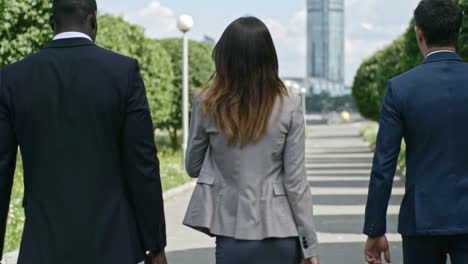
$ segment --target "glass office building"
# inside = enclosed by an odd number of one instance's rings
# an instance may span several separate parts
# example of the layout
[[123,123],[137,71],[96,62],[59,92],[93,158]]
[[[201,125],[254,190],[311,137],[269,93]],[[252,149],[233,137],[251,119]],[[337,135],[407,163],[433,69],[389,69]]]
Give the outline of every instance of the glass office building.
[[344,0],[307,0],[307,8],[308,12],[307,27],[307,77],[310,78],[321,78],[332,82],[343,83],[345,78],[344,61],[345,52],[344,48],[345,42],[345,25]]

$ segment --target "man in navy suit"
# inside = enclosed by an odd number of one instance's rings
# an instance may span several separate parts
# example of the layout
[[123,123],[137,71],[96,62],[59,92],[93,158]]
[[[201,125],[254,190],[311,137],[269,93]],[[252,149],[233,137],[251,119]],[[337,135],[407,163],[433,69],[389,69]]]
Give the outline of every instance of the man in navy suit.
[[457,43],[463,19],[463,11],[451,0],[425,0],[420,2],[415,12],[416,30],[417,40],[421,51],[426,57],[423,64],[408,72],[389,81],[383,104],[376,150],[373,165],[366,212],[364,233],[369,236],[365,250],[366,262],[374,264],[382,263],[381,255],[390,263],[390,255],[386,232],[386,215],[402,139],[405,139],[407,146],[407,173],[406,192],[401,208],[399,223],[399,231],[403,236],[404,264],[439,264],[446,263],[448,254],[453,264],[468,264],[468,66],[456,52]]
[[152,264],[166,263],[164,252],[166,237],[163,202],[156,146],[154,142],[153,126],[144,86],[137,61],[101,48],[93,43],[97,33],[97,9],[95,0],[54,0],[51,24],[55,32],[55,38],[43,50],[21,61],[0,70],[0,254],[2,250],[18,145],[21,149],[24,167],[25,192],[24,203],[26,218],[24,232],[19,255],[18,264],[98,264],[102,263],[135,264],[145,260]]

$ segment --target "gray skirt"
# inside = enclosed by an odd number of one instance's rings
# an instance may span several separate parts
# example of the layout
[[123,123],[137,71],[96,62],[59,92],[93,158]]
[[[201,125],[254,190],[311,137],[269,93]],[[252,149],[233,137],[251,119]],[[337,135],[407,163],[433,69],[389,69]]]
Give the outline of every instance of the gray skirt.
[[300,243],[298,238],[275,238],[253,241],[241,240],[225,237],[216,237],[216,264],[264,264],[299,264],[302,259]]

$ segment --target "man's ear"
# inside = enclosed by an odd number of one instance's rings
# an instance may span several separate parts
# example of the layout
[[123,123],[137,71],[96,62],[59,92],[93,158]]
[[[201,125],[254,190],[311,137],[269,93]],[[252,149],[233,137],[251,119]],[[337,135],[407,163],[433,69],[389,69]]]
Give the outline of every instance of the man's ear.
[[91,27],[94,31],[97,31],[98,26],[97,21],[97,12],[93,12],[95,13],[88,15],[90,16],[89,19]]
[[424,35],[421,29],[422,28],[420,28],[417,26],[415,26],[416,38],[417,36],[418,41],[422,43],[424,40]]
[[55,19],[54,15],[51,15],[49,18],[49,24],[53,31],[55,31]]

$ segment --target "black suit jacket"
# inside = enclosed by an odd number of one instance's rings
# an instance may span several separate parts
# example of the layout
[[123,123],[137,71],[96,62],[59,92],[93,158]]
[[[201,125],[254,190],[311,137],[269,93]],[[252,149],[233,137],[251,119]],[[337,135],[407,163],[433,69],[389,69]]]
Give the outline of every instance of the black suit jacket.
[[407,171],[406,192],[400,211],[399,233],[409,236],[431,236],[468,234],[468,65],[456,53],[442,52],[429,55],[421,66],[390,80],[381,113],[380,127],[371,178],[367,206],[364,233],[370,236],[380,236],[386,233],[386,215],[402,139],[403,137],[407,143],[406,154]]
[[43,50],[17,63],[1,69],[0,76],[0,241],[3,243],[18,144],[20,147],[24,165],[25,191],[24,204],[26,220],[18,264],[55,264],[112,263],[133,264],[143,260],[146,251],[159,251],[166,246],[165,224],[159,168],[151,118],[144,86],[137,61],[101,48],[84,38],[54,40]]

